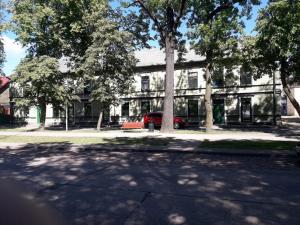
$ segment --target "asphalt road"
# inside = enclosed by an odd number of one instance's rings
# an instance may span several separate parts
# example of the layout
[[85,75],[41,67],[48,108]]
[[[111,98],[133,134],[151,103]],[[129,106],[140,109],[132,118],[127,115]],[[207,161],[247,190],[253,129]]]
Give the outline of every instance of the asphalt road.
[[[197,154],[187,153],[158,153],[134,152],[110,152],[59,145],[33,147],[29,145],[19,149],[0,149],[0,178],[5,179],[12,179],[18,181],[11,190],[21,195],[33,205],[37,203],[50,210],[52,218],[62,218],[63,224],[72,225],[175,225],[179,224],[200,225],[242,225],[246,224],[277,225],[300,225],[300,167],[296,159],[292,157],[269,157]],[[0,202],[10,202],[2,199],[8,198],[1,190]],[[16,200],[11,200],[13,207],[19,205]],[[0,213],[4,217],[9,214]],[[14,215],[19,215],[17,209]]]

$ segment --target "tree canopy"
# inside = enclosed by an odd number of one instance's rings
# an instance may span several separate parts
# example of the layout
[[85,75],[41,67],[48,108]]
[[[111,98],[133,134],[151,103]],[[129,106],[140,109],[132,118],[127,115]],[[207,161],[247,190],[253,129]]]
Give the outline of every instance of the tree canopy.
[[269,1],[268,7],[260,11],[257,22],[256,27],[257,34],[255,42],[253,46],[255,51],[253,51],[254,65],[255,65],[260,75],[265,73],[272,74],[272,72],[279,71],[283,88],[283,89],[300,116],[300,106],[294,97],[290,89],[290,86],[300,82],[300,2],[296,0],[287,0],[273,1]]
[[[243,28],[244,26],[242,18],[246,16],[249,17],[252,5],[255,4],[259,4],[259,0],[230,0],[226,1],[218,0],[211,1],[199,0],[194,2],[194,9],[192,12],[190,20],[191,31],[189,35],[192,42],[192,47],[196,52],[198,54],[206,57],[205,62],[206,63],[205,70],[206,89],[205,96],[206,120],[206,127],[207,131],[212,129],[213,120],[212,101],[211,97],[212,93],[212,82],[214,74],[225,73],[225,75],[233,77],[233,70],[237,64],[235,59],[239,53],[239,42],[240,38],[243,34]],[[226,70],[223,69],[225,66]]]
[[115,22],[110,20],[107,16],[101,15],[95,15],[94,25],[95,31],[91,33],[91,43],[84,55],[81,65],[79,69],[79,73],[83,74],[83,78],[91,83],[91,101],[95,101],[99,103],[101,108],[100,111],[99,119],[97,127],[99,131],[102,118],[103,107],[104,108],[110,105],[116,105],[119,101],[119,97],[128,91],[133,79],[134,68],[136,64],[136,60],[134,54],[134,49],[132,43],[132,36],[129,32],[120,30],[119,25]]

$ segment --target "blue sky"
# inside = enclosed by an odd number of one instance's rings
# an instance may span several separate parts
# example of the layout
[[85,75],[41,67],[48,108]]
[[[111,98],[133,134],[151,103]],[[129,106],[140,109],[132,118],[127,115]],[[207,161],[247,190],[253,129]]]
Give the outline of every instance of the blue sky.
[[[16,67],[22,58],[24,58],[26,54],[26,50],[18,43],[15,40],[16,37],[14,33],[10,32],[4,32],[6,33],[2,34],[2,38],[4,43],[4,47],[6,54],[6,61],[4,65],[3,70],[6,75],[11,75],[13,71]],[[255,6],[253,9],[253,15],[251,19],[245,22],[246,27],[245,30],[247,34],[253,34],[253,30],[255,26],[255,22],[258,10],[261,8],[265,7],[267,3],[267,0],[262,0],[262,4],[259,6]],[[152,45],[157,48],[157,43],[155,42],[151,42],[151,46]]]

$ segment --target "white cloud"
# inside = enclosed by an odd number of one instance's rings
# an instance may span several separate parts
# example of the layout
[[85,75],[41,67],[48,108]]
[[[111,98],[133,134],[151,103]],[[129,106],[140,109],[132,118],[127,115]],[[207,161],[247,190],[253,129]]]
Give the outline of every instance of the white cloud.
[[6,61],[4,65],[3,70],[6,75],[10,75],[19,63],[21,59],[25,57],[26,53],[26,48],[23,48],[21,44],[17,42],[13,39],[5,35],[1,37],[4,45],[4,49],[6,54]]

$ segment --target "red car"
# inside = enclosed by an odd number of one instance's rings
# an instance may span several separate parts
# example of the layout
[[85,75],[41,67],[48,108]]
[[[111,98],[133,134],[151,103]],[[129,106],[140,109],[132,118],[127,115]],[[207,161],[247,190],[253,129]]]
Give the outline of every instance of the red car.
[[[162,123],[163,112],[151,112],[144,115],[144,127],[147,128],[148,128],[150,122],[153,122],[155,127],[160,127]],[[183,128],[185,125],[185,123],[181,117],[175,116],[174,119],[174,128],[176,129]]]

